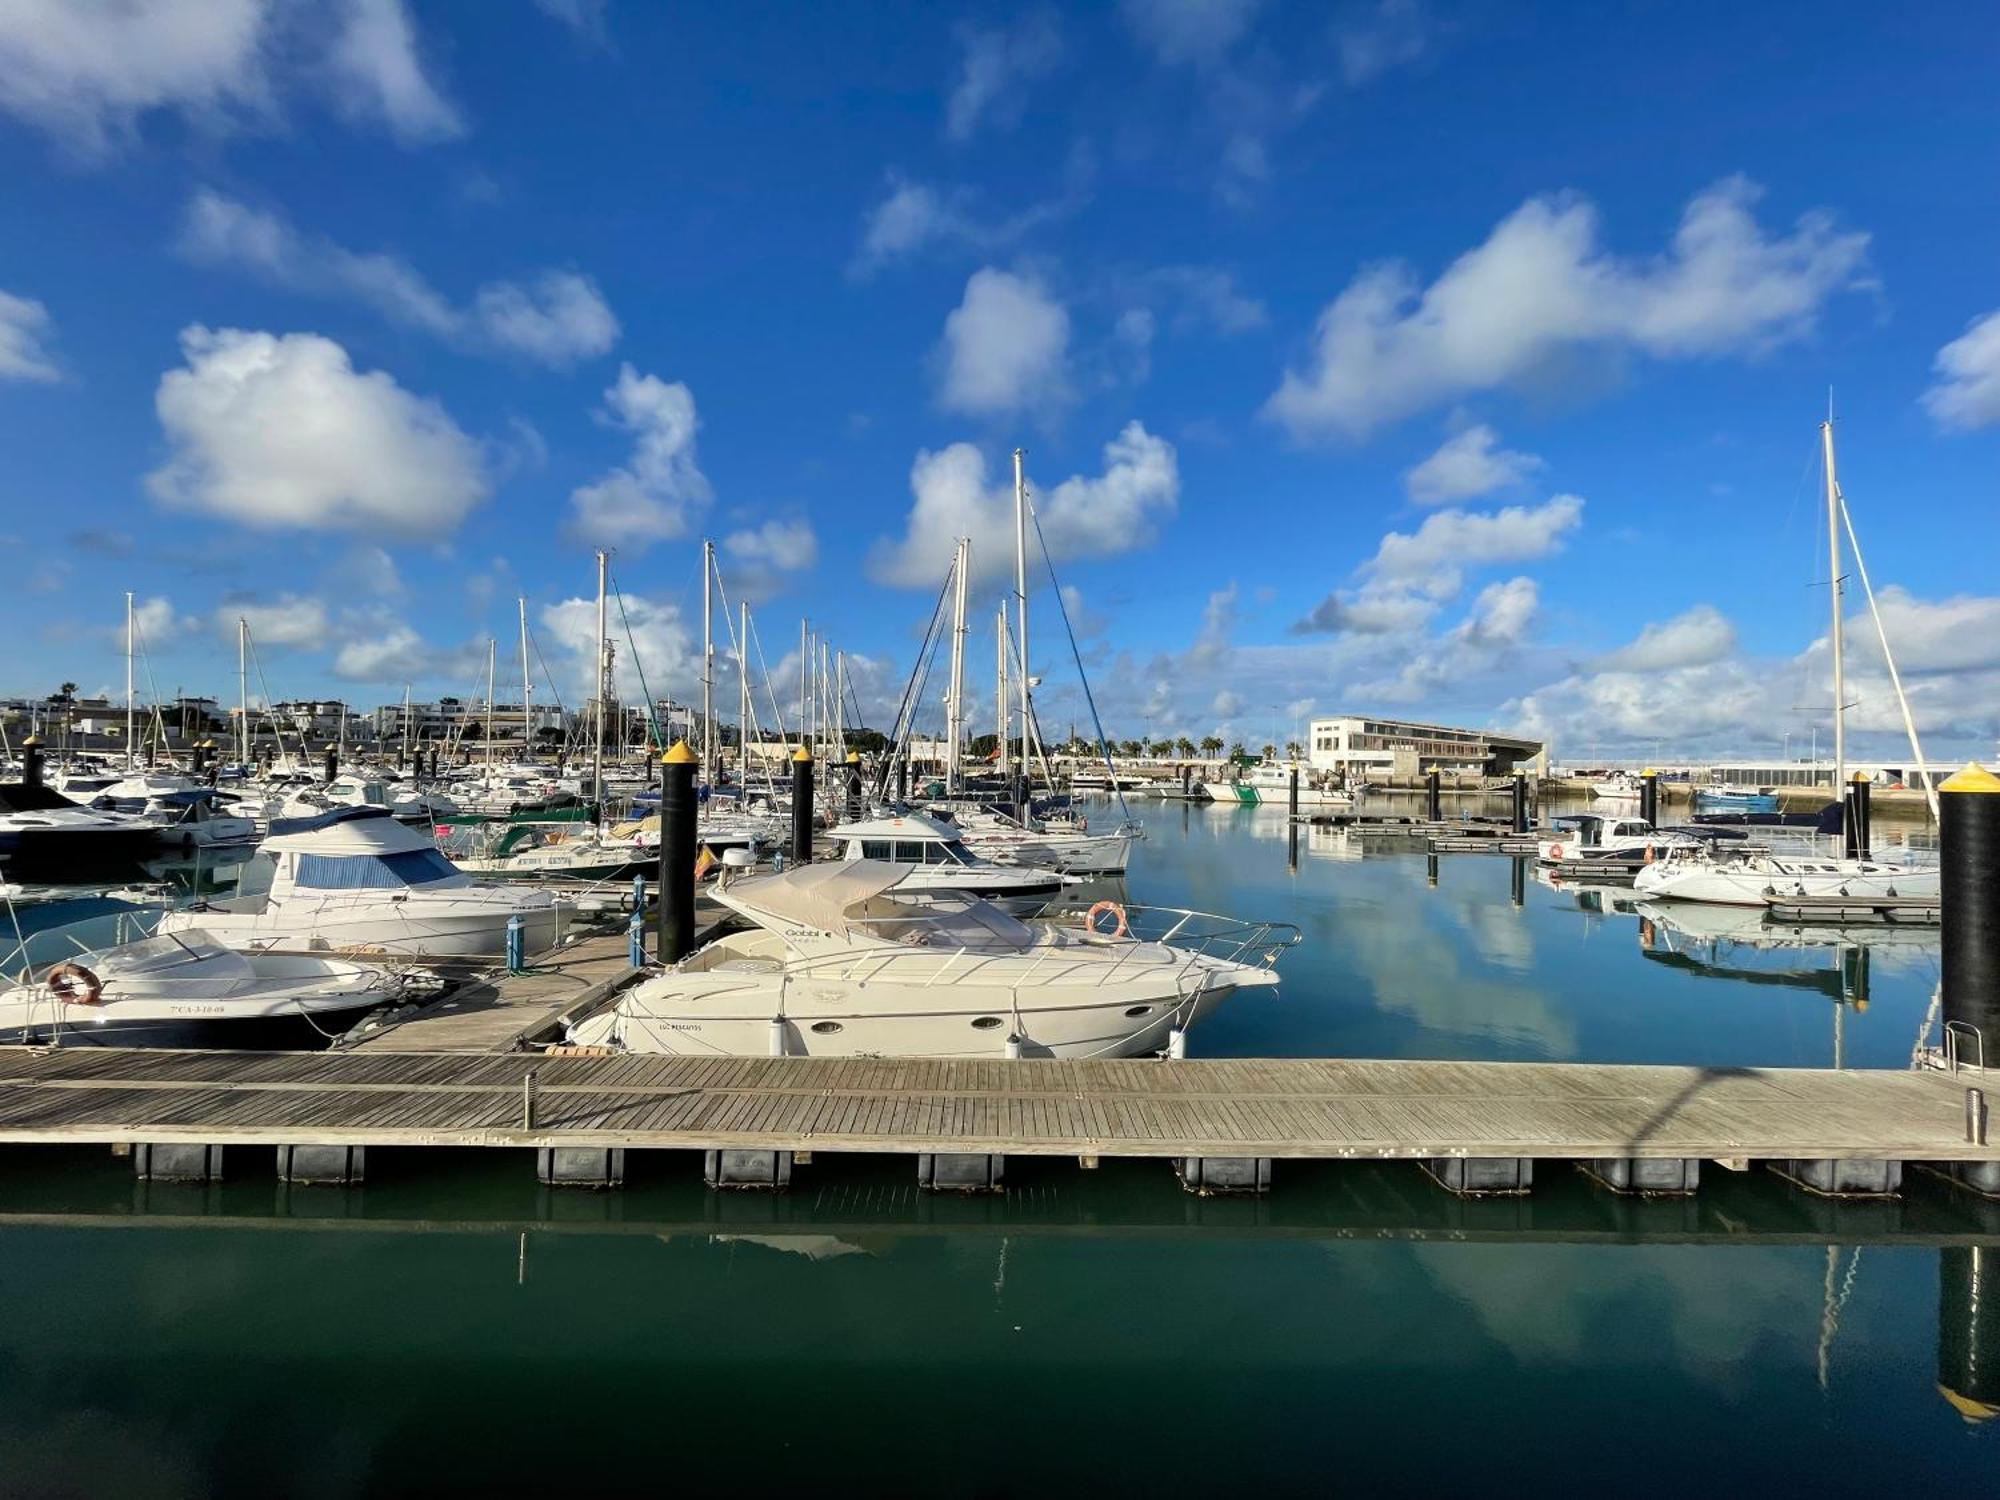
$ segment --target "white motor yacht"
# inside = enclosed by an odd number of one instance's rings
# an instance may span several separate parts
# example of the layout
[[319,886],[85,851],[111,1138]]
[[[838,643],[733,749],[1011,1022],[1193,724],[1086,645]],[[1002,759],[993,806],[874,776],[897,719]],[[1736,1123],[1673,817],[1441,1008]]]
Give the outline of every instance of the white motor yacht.
[[128,875],[157,850],[157,827],[135,815],[83,807],[45,786],[22,783],[0,784],[0,864],[8,879],[28,883],[56,883],[86,881],[108,875]]
[[165,914],[160,932],[202,928],[233,949],[366,950],[417,956],[497,955],[503,952],[509,918],[522,918],[524,951],[533,955],[561,942],[574,907],[548,891],[477,884],[439,851],[429,837],[376,809],[358,809],[328,814],[295,827],[279,825],[243,869],[236,895]]
[[1209,800],[1232,805],[1289,807],[1292,771],[1296,769],[1299,776],[1297,795],[1300,807],[1352,807],[1354,797],[1340,787],[1315,782],[1310,766],[1274,762],[1255,765],[1235,781],[1203,781],[1201,790]]
[[1556,818],[1554,832],[1537,840],[1538,858],[1546,864],[1584,862],[1596,859],[1625,859],[1646,854],[1658,859],[1675,850],[1700,851],[1707,846],[1695,836],[1675,830],[1661,830],[1639,818],[1607,817],[1594,814],[1578,814]]
[[957,805],[949,808],[949,818],[960,828],[966,846],[984,857],[1076,875],[1123,875],[1128,867],[1133,842],[1144,834],[1137,824],[1092,834],[1087,819],[1030,826],[993,809]]
[[872,818],[838,826],[821,836],[835,847],[837,858],[848,861],[873,860],[909,865],[909,873],[896,889],[900,891],[950,891],[987,899],[1017,914],[1032,914],[1064,889],[1064,877],[1057,871],[995,861],[968,849],[957,828],[938,819],[913,812]]
[[213,1046],[316,1046],[345,1030],[360,1015],[399,998],[403,982],[384,967],[303,954],[237,953],[196,927],[107,948],[81,952],[22,977],[0,981],[0,1044],[200,1047]]
[[1679,850],[1639,872],[1634,880],[1634,892],[1648,898],[1765,907],[1773,897],[1937,897],[1940,893],[1940,869],[1891,861],[1755,851],[1736,857],[1697,850]]
[[95,793],[89,804],[96,809],[133,815],[155,827],[160,844],[184,848],[250,842],[259,833],[255,818],[220,799],[216,790],[183,775],[139,772]]
[[1293,927],[1100,904],[1071,924],[1022,923],[977,897],[900,891],[909,866],[865,860],[807,866],[725,885],[715,898],[752,924],[752,930],[731,934],[623,994],[616,1005],[569,1028],[571,1042],[672,1054],[941,1057],[1117,1057],[1155,1052],[1238,991],[1276,986],[1275,962],[1300,936]]

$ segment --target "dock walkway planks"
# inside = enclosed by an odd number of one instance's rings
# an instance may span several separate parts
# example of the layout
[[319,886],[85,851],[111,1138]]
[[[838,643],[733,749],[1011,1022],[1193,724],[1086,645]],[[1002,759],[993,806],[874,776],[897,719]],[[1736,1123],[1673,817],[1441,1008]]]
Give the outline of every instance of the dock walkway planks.
[[[1967,1073],[1324,1059],[1158,1061],[864,1059],[410,1053],[373,1049],[294,1054],[72,1048],[46,1052],[0,1047],[0,1144],[83,1142],[331,1145],[540,1146],[1171,1157],[1374,1158],[1442,1157],[2000,1160],[2000,1144],[1968,1144],[1962,1121]],[[523,1122],[523,1082],[532,1068],[540,1094],[534,1123]]]
[[[637,975],[629,965],[629,935],[622,929],[616,933],[589,937],[531,960],[525,972],[511,975],[496,967],[475,973],[429,1004],[340,1046],[351,1052],[406,1052],[506,1053],[522,1050],[530,1041],[550,1039],[567,1013],[589,1009]],[[710,900],[696,906],[696,947],[703,945],[731,915]],[[647,952],[653,951],[654,935],[648,928]]]

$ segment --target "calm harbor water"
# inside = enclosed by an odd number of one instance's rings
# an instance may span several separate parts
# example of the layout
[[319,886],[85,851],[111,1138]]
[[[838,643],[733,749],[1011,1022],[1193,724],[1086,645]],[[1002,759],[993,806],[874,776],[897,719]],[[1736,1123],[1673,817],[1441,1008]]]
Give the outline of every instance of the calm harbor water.
[[[0,1491],[182,1494],[726,1483],[734,1490],[1070,1492],[1526,1490],[1592,1481],[1647,1496],[1693,1487],[1846,1493],[1942,1481],[1956,1493],[1987,1493],[2000,1466],[2000,1421],[1972,1425],[1939,1394],[2000,1349],[1965,1287],[1979,1256],[1993,1285],[2000,1210],[1924,1179],[1899,1204],[1812,1201],[1765,1177],[1712,1172],[1693,1200],[1614,1200],[1573,1173],[1549,1174],[1528,1200],[1454,1201],[1406,1165],[1280,1166],[1276,1194],[1262,1202],[1190,1199],[1159,1165],[1009,1162],[1009,1193],[975,1201],[917,1195],[908,1163],[818,1161],[785,1197],[707,1194],[691,1160],[641,1161],[621,1194],[548,1194],[520,1158],[373,1153],[365,1190],[284,1189],[246,1152],[217,1188],[141,1187],[105,1152],[0,1155]],[[1857,962],[1831,946],[1762,947],[1641,917],[1627,892],[1551,887],[1498,856],[1445,856],[1433,888],[1423,853],[1301,829],[1295,869],[1281,813],[1149,805],[1131,899],[1294,921],[1306,932],[1276,996],[1228,1005],[1192,1037],[1197,1055],[1374,1055],[1786,1064],[1904,1065],[1936,982],[1935,941],[1909,940]]]

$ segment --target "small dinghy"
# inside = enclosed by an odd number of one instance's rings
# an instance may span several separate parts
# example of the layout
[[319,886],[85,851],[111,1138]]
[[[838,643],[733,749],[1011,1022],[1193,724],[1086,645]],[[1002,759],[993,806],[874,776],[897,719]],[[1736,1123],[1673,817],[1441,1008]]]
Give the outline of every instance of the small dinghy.
[[402,981],[385,967],[302,954],[234,953],[201,929],[186,929],[98,950],[79,952],[66,960],[0,979],[0,1044],[195,1047],[318,1047],[347,1029],[361,1015],[400,998]]

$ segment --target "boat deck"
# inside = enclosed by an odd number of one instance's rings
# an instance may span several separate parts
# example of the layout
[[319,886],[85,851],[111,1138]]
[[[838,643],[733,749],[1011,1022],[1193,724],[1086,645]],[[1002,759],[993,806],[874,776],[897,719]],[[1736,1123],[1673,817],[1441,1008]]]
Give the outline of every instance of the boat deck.
[[85,1142],[369,1146],[567,1147],[1228,1158],[1658,1158],[1964,1161],[2000,1161],[2000,1144],[1970,1144],[1963,1121],[1967,1076],[1931,1071],[1864,1071],[1333,1059],[1159,1061],[832,1059],[408,1052],[378,1046],[322,1053],[228,1053],[96,1048],[0,1049],[0,1144]]

